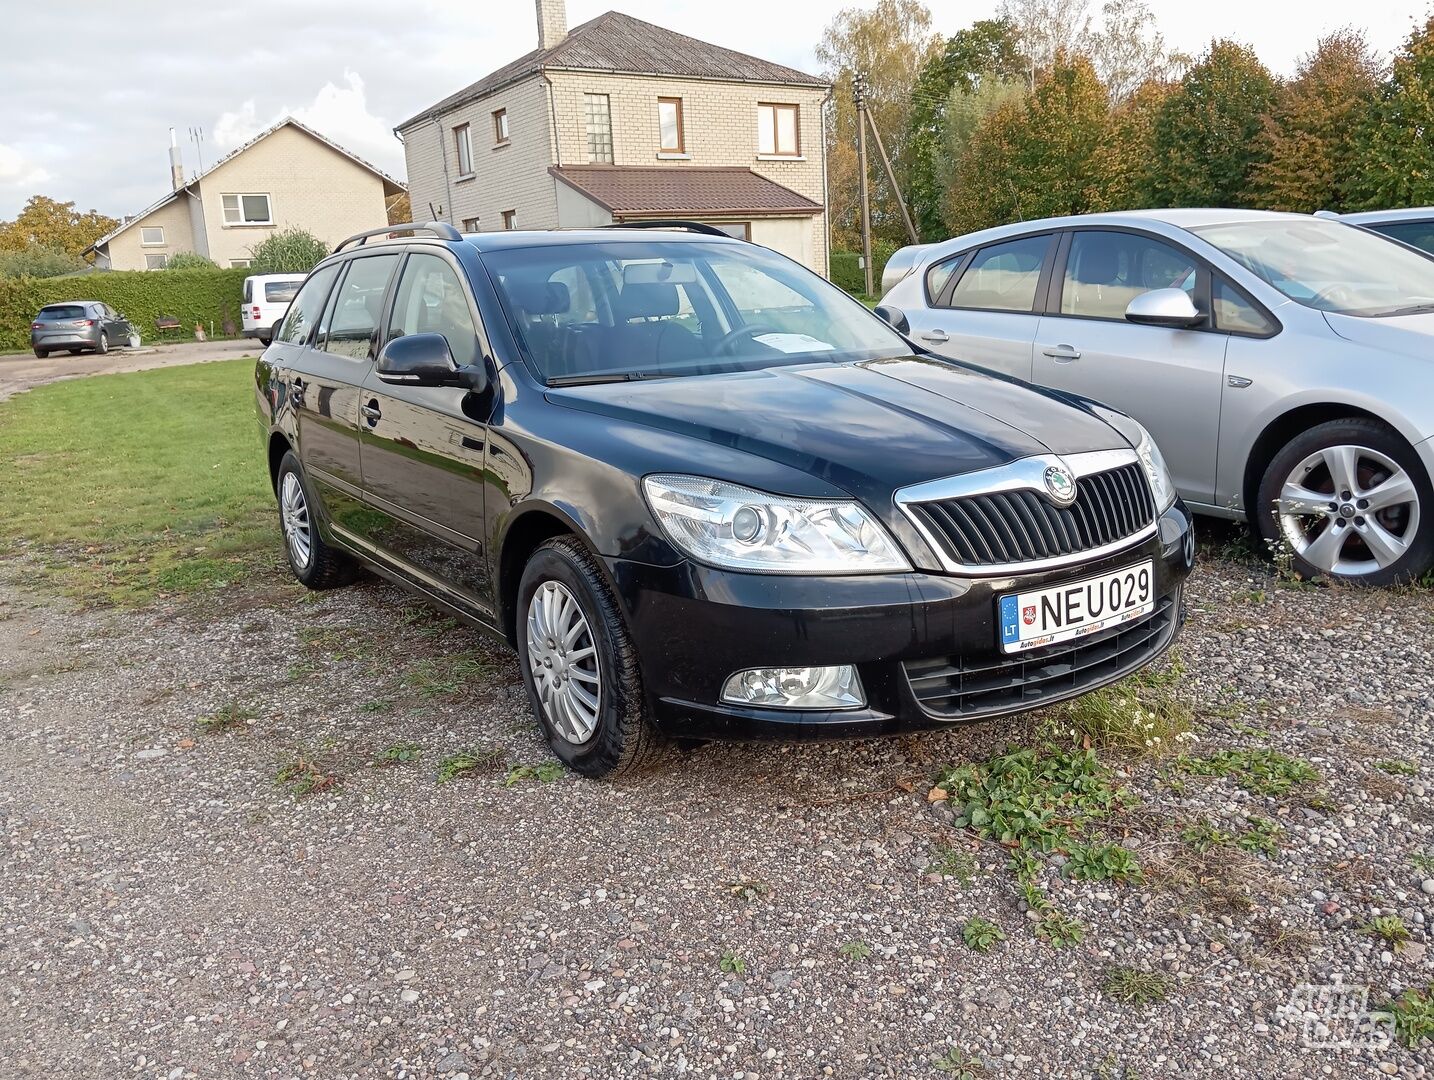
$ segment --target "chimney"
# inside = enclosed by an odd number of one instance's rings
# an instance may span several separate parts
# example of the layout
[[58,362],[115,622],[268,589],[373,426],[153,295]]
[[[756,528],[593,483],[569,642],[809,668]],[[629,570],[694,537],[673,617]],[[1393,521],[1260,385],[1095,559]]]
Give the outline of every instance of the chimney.
[[558,45],[566,38],[568,31],[565,0],[536,0],[536,9],[538,29],[538,44],[540,49],[549,49]]
[[175,130],[172,126],[169,130],[171,143],[169,153],[172,186],[173,190],[180,190],[185,186],[184,173],[180,148],[178,146]]

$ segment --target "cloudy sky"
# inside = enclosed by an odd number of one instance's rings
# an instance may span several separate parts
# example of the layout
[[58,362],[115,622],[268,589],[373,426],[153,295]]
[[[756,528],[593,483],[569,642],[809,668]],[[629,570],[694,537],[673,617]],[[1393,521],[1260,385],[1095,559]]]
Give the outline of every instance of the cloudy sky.
[[[132,0],[90,0],[77,5],[0,0],[9,40],[35,46],[7,48],[0,94],[0,218],[12,217],[29,195],[39,192],[118,216],[136,211],[163,195],[168,185],[168,128],[177,128],[190,174],[248,138],[289,112],[402,180],[404,158],[390,128],[397,122],[533,47],[536,35],[532,0],[297,0],[220,5]],[[1287,74],[1320,35],[1353,21],[1366,29],[1377,49],[1396,50],[1428,0],[1304,0],[1292,21],[1288,5],[1246,0],[1150,0],[1169,43],[1194,54],[1214,35],[1233,36],[1250,43],[1273,70]],[[842,4],[805,0],[566,0],[571,25],[613,7],[693,36],[814,71],[813,49],[823,27]],[[938,31],[948,33],[994,12],[1000,0],[931,3]],[[204,129],[202,147],[188,141],[190,127]]]

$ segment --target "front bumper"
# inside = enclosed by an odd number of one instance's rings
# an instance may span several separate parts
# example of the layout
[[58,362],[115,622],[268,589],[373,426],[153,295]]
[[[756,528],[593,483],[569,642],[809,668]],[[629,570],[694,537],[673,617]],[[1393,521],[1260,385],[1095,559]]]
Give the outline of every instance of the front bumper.
[[[1081,694],[1131,673],[1168,648],[1182,624],[1181,585],[1189,573],[1194,549],[1190,513],[1178,502],[1162,516],[1156,535],[1100,560],[1034,574],[976,578],[923,572],[818,578],[727,572],[689,562],[665,568],[613,558],[606,561],[643,665],[644,684],[657,726],[672,736],[705,739],[864,737],[937,727],[1028,710]],[[1154,562],[1157,609],[1150,619],[1080,641],[1033,650],[1017,659],[999,653],[997,599],[1000,595],[1094,576],[1148,558]],[[730,674],[748,668],[856,664],[868,702],[865,708],[826,712],[744,707],[720,702],[721,686]]]

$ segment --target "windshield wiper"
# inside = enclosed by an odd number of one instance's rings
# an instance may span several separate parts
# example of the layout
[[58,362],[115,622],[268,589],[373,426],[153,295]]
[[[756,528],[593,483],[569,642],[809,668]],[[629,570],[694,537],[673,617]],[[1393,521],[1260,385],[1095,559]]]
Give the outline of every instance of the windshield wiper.
[[1398,316],[1430,312],[1434,310],[1434,303],[1423,303],[1394,309],[1380,314],[1384,316]]
[[560,376],[549,378],[546,383],[549,388],[594,384],[625,382],[675,377],[675,373],[633,371],[626,372],[595,373]]

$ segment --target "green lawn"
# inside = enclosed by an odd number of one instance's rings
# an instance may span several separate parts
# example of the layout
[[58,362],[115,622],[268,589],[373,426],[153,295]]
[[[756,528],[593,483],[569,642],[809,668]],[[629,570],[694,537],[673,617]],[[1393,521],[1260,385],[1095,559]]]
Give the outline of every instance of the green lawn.
[[278,551],[277,529],[265,458],[252,409],[252,358],[82,379],[43,386],[0,404],[0,461],[8,463],[0,494],[0,552],[38,554],[46,580],[82,600],[136,604],[167,593],[192,591],[239,579]]

